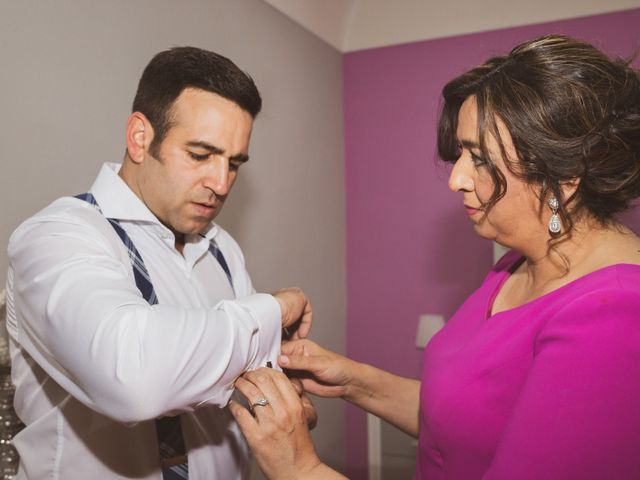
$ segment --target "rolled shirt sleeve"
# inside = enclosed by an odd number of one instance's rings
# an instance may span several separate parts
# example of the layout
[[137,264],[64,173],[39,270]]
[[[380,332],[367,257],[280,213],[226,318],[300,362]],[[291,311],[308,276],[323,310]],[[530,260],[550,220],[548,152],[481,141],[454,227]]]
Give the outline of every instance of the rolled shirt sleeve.
[[204,403],[224,406],[232,393],[234,380],[245,370],[256,368],[276,357],[280,342],[281,316],[278,302],[268,294],[253,294],[234,300],[224,300],[209,308],[187,308],[169,305],[149,305],[142,297],[135,285],[126,252],[105,221],[103,226],[82,219],[82,215],[97,215],[93,210],[84,208],[78,219],[58,212],[55,217],[42,213],[21,225],[11,238],[8,247],[13,309],[8,324],[10,334],[59,385],[88,407],[121,422],[136,422],[179,411],[186,411]]

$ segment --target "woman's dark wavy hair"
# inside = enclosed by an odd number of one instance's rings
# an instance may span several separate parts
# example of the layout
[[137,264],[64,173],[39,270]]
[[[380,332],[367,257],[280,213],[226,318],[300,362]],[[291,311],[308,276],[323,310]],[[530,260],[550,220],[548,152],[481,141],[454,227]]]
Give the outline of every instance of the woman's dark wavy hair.
[[[631,61],[610,58],[588,43],[561,35],[549,35],[518,45],[507,56],[495,57],[450,81],[443,89],[444,102],[438,126],[438,154],[445,162],[455,162],[459,156],[459,144],[456,134],[459,110],[466,99],[474,95],[477,100],[480,148],[495,186],[493,194],[484,207],[486,212],[505,195],[507,186],[505,178],[492,161],[487,148],[487,134],[496,138],[507,169],[528,184],[540,186],[540,209],[544,208],[544,200],[551,194],[558,199],[563,227],[562,238],[570,237],[576,215],[587,213],[603,225],[611,222],[615,214],[628,208],[632,200],[640,196],[640,79],[638,71],[630,67]],[[497,126],[498,119],[503,122],[510,134],[518,159],[508,159]],[[578,188],[570,198],[563,198],[561,183],[579,180]]]

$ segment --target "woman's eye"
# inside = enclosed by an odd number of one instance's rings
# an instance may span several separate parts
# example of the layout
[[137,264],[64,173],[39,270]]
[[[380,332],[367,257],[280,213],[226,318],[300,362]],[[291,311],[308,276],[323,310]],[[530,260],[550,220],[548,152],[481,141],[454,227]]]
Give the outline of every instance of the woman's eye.
[[459,143],[458,142],[455,146],[455,150],[454,153],[456,157],[456,158],[460,158],[463,152],[463,148],[461,144]]
[[472,152],[471,153],[471,158],[473,163],[476,167],[481,166],[486,164],[485,160],[481,156],[477,155]]
[[191,152],[189,152],[190,157],[197,161],[203,161],[209,158],[210,154],[198,154]]

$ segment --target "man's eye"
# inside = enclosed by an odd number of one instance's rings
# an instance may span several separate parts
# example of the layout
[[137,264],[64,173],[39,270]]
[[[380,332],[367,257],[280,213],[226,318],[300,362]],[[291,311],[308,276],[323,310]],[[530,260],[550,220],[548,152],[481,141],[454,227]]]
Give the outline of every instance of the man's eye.
[[208,159],[210,155],[209,153],[203,154],[197,154],[193,152],[189,152],[190,157],[197,161],[203,161]]
[[241,163],[238,163],[230,162],[229,167],[230,170],[233,171],[238,171],[241,165]]

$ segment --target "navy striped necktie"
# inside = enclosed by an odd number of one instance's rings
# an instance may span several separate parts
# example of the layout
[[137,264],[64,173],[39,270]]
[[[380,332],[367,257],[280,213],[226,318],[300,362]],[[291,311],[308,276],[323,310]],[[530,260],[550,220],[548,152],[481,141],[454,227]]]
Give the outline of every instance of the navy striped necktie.
[[[186,460],[186,451],[179,416],[156,418],[156,425],[163,476],[163,480],[181,480],[188,479],[188,464]],[[132,263],[135,282],[143,297],[151,305],[157,304],[158,300],[151,279],[141,256],[129,236],[116,219],[105,217],[125,245],[130,259]],[[224,256],[214,240],[210,240],[209,251],[216,259],[224,271],[233,289],[233,285],[231,273]],[[90,193],[83,193],[74,197],[94,205],[102,213],[100,208],[94,196]],[[182,463],[172,464],[170,459],[181,458],[185,459]]]

